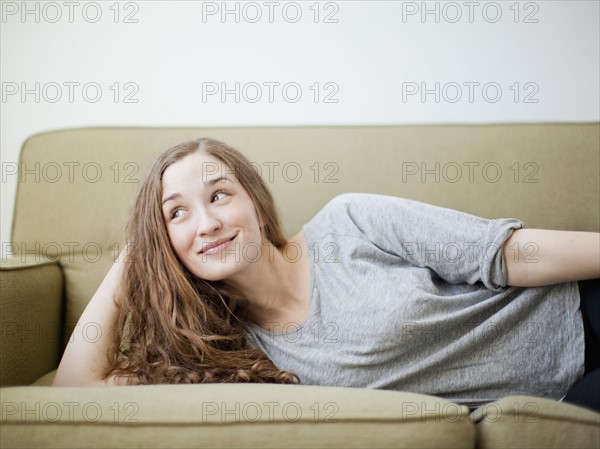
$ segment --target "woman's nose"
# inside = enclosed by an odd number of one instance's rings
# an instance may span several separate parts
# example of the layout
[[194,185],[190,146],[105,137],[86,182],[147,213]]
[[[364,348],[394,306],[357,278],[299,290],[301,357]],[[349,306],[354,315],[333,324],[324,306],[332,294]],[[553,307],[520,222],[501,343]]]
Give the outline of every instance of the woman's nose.
[[221,222],[218,217],[213,214],[210,210],[205,209],[198,212],[197,234],[200,235],[211,234],[218,230],[222,226]]

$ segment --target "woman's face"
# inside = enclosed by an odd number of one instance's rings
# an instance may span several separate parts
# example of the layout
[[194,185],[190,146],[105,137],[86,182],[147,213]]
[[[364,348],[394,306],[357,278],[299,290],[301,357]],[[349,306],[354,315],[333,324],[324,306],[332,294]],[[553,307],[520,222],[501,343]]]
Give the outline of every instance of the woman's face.
[[[169,166],[164,172],[162,182],[162,209],[170,241],[178,257],[190,272],[203,279],[213,281],[225,279],[241,271],[259,255],[262,245],[261,223],[252,200],[235,176],[232,169],[223,162],[212,156],[196,152]],[[211,249],[210,246],[223,241],[227,242]]]

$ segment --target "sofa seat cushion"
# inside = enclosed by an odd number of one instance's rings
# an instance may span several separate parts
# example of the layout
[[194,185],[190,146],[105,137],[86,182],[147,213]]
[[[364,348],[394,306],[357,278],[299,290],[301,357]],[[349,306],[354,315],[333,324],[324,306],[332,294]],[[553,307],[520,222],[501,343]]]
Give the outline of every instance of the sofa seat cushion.
[[482,449],[503,448],[592,448],[596,449],[600,448],[600,414],[585,408],[544,398],[525,396],[509,396],[485,405],[472,412],[471,419],[477,426],[477,447]]
[[475,441],[475,428],[469,417],[468,408],[430,396],[392,391],[319,386],[259,384],[197,384],[193,385],[160,385],[97,387],[10,387],[2,389],[2,418],[1,447],[169,447],[173,448],[258,447],[265,448],[308,447],[448,448],[452,447],[473,448]]

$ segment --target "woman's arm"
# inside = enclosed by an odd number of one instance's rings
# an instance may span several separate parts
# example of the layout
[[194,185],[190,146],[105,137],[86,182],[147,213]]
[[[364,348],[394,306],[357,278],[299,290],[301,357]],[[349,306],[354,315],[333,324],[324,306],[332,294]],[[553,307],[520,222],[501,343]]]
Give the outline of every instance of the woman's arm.
[[[52,386],[94,386],[123,384],[118,378],[112,377],[104,379],[102,374],[108,366],[107,351],[113,339],[113,328],[118,316],[119,310],[114,301],[114,296],[119,285],[124,263],[124,259],[128,254],[124,248],[88,304],[80,318],[72,334],[64,353]],[[101,330],[101,336],[92,340],[85,338],[85,334],[82,330],[88,325]]]
[[503,249],[507,273],[507,285],[519,287],[533,287],[573,281],[600,278],[600,233],[571,231],[562,231],[538,229],[516,229],[505,242]]

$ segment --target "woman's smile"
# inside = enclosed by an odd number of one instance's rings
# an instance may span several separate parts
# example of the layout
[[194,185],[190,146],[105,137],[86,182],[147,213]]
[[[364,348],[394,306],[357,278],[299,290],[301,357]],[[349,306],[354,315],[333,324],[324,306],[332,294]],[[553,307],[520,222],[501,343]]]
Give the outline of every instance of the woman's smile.
[[215,243],[204,245],[204,248],[198,254],[211,255],[220,253],[229,247],[233,241],[237,236],[237,234],[232,237],[233,238],[217,240]]

